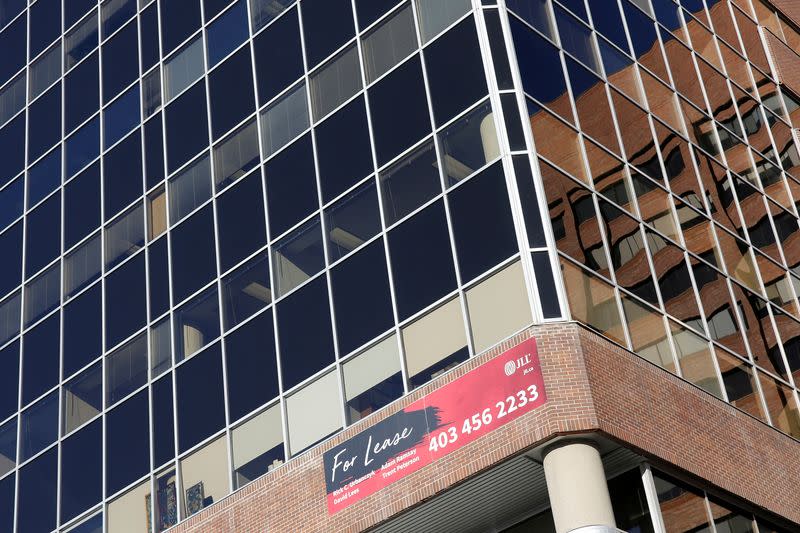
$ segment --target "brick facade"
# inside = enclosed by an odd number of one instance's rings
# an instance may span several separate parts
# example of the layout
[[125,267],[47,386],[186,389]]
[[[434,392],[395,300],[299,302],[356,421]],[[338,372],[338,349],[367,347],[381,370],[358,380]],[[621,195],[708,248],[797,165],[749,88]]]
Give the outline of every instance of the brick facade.
[[[522,453],[557,436],[590,431],[599,432],[652,458],[656,464],[667,463],[767,510],[800,523],[800,513],[795,490],[800,478],[800,443],[574,323],[535,326],[411,394],[372,417],[352,427],[176,526],[175,532],[272,531],[360,531],[377,524],[469,478],[503,460]],[[534,334],[537,338],[548,403],[335,515],[327,514],[322,456],[325,451]]]

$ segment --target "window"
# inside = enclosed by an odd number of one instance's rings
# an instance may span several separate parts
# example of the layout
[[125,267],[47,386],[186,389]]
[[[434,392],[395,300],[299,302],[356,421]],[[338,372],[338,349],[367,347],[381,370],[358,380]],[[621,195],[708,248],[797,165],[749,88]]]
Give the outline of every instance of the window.
[[357,49],[354,44],[311,75],[310,83],[313,113],[316,121],[320,120],[359,91],[361,87],[361,74]]
[[429,41],[444,29],[461,16],[471,10],[471,4],[470,0],[454,0],[450,1],[432,0],[416,0],[423,40],[425,42]]
[[0,235],[0,254],[5,259],[0,265],[0,294],[5,295],[11,290],[15,288],[21,283],[22,275],[22,253],[23,223],[21,221]]
[[215,141],[255,111],[255,98],[253,82],[252,66],[249,47],[243,47],[208,75],[210,105],[211,109],[212,137]]
[[713,360],[713,354],[706,340],[670,320],[670,326],[672,337],[683,378],[721,399],[722,393]]
[[275,280],[275,286],[278,296],[282,296],[306,281],[324,268],[325,262],[322,235],[319,221],[316,217],[276,243],[273,249],[273,261]]
[[226,271],[267,244],[266,225],[266,219],[264,213],[264,201],[260,173],[253,173],[230,189],[217,199],[217,212],[219,231],[220,264],[222,271]]
[[466,178],[482,167],[500,156],[500,150],[499,141],[497,137],[491,105],[487,102],[449,126],[438,134],[448,185],[453,185]]
[[28,207],[35,205],[49,194],[61,184],[61,150],[56,148],[29,169],[27,182],[28,190]]
[[202,76],[204,72],[203,45],[202,36],[199,35],[166,61],[165,60],[164,72],[165,100],[168,102],[179,94],[188,87],[196,80]]
[[268,312],[259,315],[226,337],[226,363],[230,420],[236,420],[251,412],[278,395],[278,375],[272,314]]
[[64,186],[65,219],[64,224],[64,248],[68,249],[100,225],[100,210],[101,206],[100,193],[100,170],[98,163],[88,168]]
[[[69,69],[94,50],[98,45],[98,24],[96,14],[92,14],[66,34],[65,39],[65,68]],[[65,24],[66,28],[71,25]]]
[[[265,104],[296,80],[303,75],[303,62],[297,9],[292,9],[277,20],[267,29],[257,35],[253,41],[258,89],[259,105]],[[261,10],[251,9],[255,26],[257,20],[261,21],[270,13],[272,19],[291,2],[287,0],[251,0],[251,4],[256,3]]]
[[390,328],[394,323],[392,310],[384,246],[382,240],[378,240],[336,266],[331,272],[331,282],[336,320],[338,345],[341,354],[346,354]]
[[147,334],[143,333],[138,336],[113,352],[106,357],[106,378],[107,394],[106,405],[112,405],[146,383],[148,376]]
[[[100,153],[100,119],[98,115],[91,120],[65,140],[65,162],[66,178],[70,177],[82,169],[88,164],[96,159]],[[99,187],[97,193],[99,195]]]
[[533,320],[529,302],[521,262],[516,262],[467,291],[466,296],[473,342],[476,353],[482,352],[530,324]]
[[261,125],[264,155],[268,157],[307,129],[309,125],[306,93],[304,84],[291,90],[262,112],[261,117]]
[[27,404],[52,388],[59,381],[59,354],[60,318],[58,312],[23,335],[22,366],[22,406]]
[[141,142],[140,129],[128,137],[104,155],[104,216],[107,221],[142,195],[143,191]]
[[96,358],[102,351],[102,291],[101,284],[97,284],[69,302],[63,309],[63,376],[70,376]]
[[57,256],[60,250],[60,240],[61,194],[55,194],[47,199],[27,215],[26,266],[25,271],[26,277],[33,275]]
[[32,531],[50,531],[56,527],[58,456],[56,449],[52,449],[21,469],[18,476],[17,526],[19,530]]
[[212,288],[205,291],[179,308],[175,313],[175,358],[177,362],[193,355],[214,340],[219,336],[219,321],[218,298],[216,289]]
[[200,210],[173,230],[171,235],[172,257],[172,283],[174,303],[180,302],[210,281],[217,274],[216,267],[215,248],[212,207],[208,205]]
[[172,178],[169,182],[170,204],[170,220],[173,225],[190,213],[211,197],[212,192],[211,183],[211,169],[208,155],[204,155]]
[[149,468],[149,438],[148,395],[145,389],[106,413],[106,494],[113,494],[147,472]]
[[57,44],[35,61],[30,67],[30,98],[33,99],[40,94],[55,81],[61,76],[61,47]]
[[140,113],[140,88],[138,83],[124,93],[104,110],[104,147],[107,148],[115,143],[133,128],[138,125],[141,120]]
[[[456,287],[456,281],[446,220],[443,205],[438,201],[388,233],[388,241],[392,263],[392,270],[395,286],[399,318],[403,320],[445,295]],[[425,270],[418,268],[424,264]]]
[[[317,151],[323,202],[329,201],[337,196],[369,174],[373,169],[366,113],[363,97],[358,97],[316,127],[317,141]],[[344,153],[348,154],[347,158],[340,157]]]
[[234,488],[240,488],[258,477],[282,464],[285,458],[280,406],[274,406],[261,413],[233,430],[232,435],[234,478]]
[[105,231],[105,260],[106,268],[109,269],[139,251],[144,245],[144,209],[141,202],[108,226]]
[[224,278],[222,282],[223,288],[223,315],[224,327],[227,331],[242,322],[272,302],[272,292],[269,273],[269,266],[268,255],[264,253],[255,257]]
[[[441,125],[484,95],[488,92],[474,21],[470,18],[459,24],[426,50],[425,56],[434,115],[437,124]],[[452,2],[445,3],[438,0],[427,0],[429,13],[441,6],[450,6]],[[423,10],[422,15],[423,22],[427,16]],[[453,61],[453,57],[458,57],[459,61]],[[541,71],[537,74],[541,80]]]
[[60,265],[56,263],[25,286],[25,318],[24,322],[26,326],[35,322],[58,306],[60,299],[60,284],[61,270]]
[[143,255],[139,255],[136,259],[127,263],[106,278],[106,308],[116,310],[106,316],[106,347],[112,347],[145,324],[146,315],[145,268]]
[[416,388],[435,378],[468,358],[469,354],[461,307],[459,299],[453,299],[402,329],[403,341],[406,352],[406,362],[411,388]]
[[200,28],[202,22],[201,17],[201,9],[200,0],[173,0],[159,5],[161,9],[161,27],[162,47],[165,55],[175,49],[175,47],[184,41],[196,30]]
[[147,202],[148,208],[147,215],[148,225],[147,223],[148,241],[154,240],[167,230],[167,217],[166,194],[163,186],[149,196]]
[[[310,376],[319,371],[335,360],[330,318],[327,287],[324,276],[316,279],[277,304],[277,325],[279,334],[282,381],[284,390],[288,390]],[[308,324],[315,324],[315,335],[308,335]],[[313,417],[319,418],[319,413]]]
[[150,366],[154,377],[158,376],[169,368],[172,364],[171,329],[171,324],[170,319],[168,316],[151,328],[150,333]]
[[205,83],[198,83],[185,92],[166,108],[166,134],[168,171],[172,172],[181,166],[195,155],[207,147],[209,143],[206,104]]
[[310,0],[301,6],[303,13],[303,24],[305,32],[305,39],[306,53],[309,67],[312,67],[344,44],[355,32],[351,3],[347,0]]
[[103,104],[108,102],[138,77],[139,69],[138,38],[137,24],[133,21],[102,45],[102,65],[103,77],[102,81],[103,95]]
[[616,300],[614,294],[614,289],[608,284],[562,258],[561,267],[572,317],[609,338],[622,345],[626,344]]
[[[107,514],[109,531],[127,530],[148,531],[148,526],[151,522],[150,517],[151,509],[146,506],[144,502],[153,501],[150,492],[150,482],[148,479],[109,503]],[[156,498],[157,503],[168,495],[176,499],[175,485],[173,480],[171,491],[167,490],[160,492],[161,498]],[[157,522],[159,527],[158,531],[163,530],[161,522]],[[177,516],[177,509],[175,515]]]
[[369,90],[370,107],[372,116],[372,126],[375,139],[378,164],[382,165],[392,159],[412,144],[430,132],[431,127],[421,65],[417,55],[389,74]]
[[152,392],[153,432],[152,436],[154,465],[158,466],[175,457],[173,402],[173,390],[171,374],[153,383]]
[[347,405],[347,423],[352,424],[390,403],[401,396],[404,391],[402,376],[400,368],[400,357],[398,349],[396,336],[393,335],[343,364],[344,388]]
[[[212,23],[207,29],[209,68],[211,68],[248,38],[247,4],[245,0],[238,0],[234,5]],[[209,19],[213,14],[206,10],[205,15]],[[223,0],[223,4],[228,2]]]
[[103,405],[102,390],[102,368],[101,363],[97,363],[66,383],[63,388],[63,433],[67,434],[97,416],[102,410]]
[[286,8],[293,3],[294,0],[250,0],[252,29],[253,33],[255,33],[274,19],[283,13]]
[[407,215],[441,192],[441,185],[435,149],[432,141],[428,141],[380,173],[381,192],[383,200],[385,221],[388,226]]
[[4,229],[12,222],[21,216],[24,208],[24,178],[20,177],[12,182],[0,191],[0,229]]
[[[20,342],[17,340],[0,350],[0,360],[4,361],[6,370],[0,374],[0,418],[4,419],[16,411],[18,406],[18,393],[19,379],[20,357]],[[16,435],[16,428],[13,433]]]
[[337,372],[331,372],[287,398],[286,407],[287,412],[290,450],[292,454],[297,454],[340,429],[343,424]]
[[[395,13],[370,32],[363,40],[363,49],[367,78],[367,82],[372,82],[389,70],[417,49],[417,43],[412,10],[410,4]],[[359,3],[365,7],[371,3],[363,1]]]
[[183,452],[211,435],[223,427],[225,423],[222,362],[220,346],[216,344],[191,359],[177,369],[177,395],[178,435],[179,451]]
[[26,80],[25,73],[22,73],[13,81],[0,90],[0,124],[3,124],[18,112],[25,106],[26,98]]
[[216,188],[220,189],[235,181],[257,166],[260,159],[258,143],[258,133],[256,121],[254,120],[242,126],[214,148],[214,172]]
[[159,316],[166,311],[170,303],[169,278],[169,272],[167,242],[167,238],[158,240],[150,245],[148,254],[149,270],[149,294],[150,298],[149,303],[149,318],[153,319]]
[[359,247],[381,230],[379,209],[374,182],[370,181],[340,200],[325,212],[326,226],[328,231],[327,242],[330,262],[334,262]]
[[0,427],[0,477],[13,470],[17,464],[16,460],[17,440],[17,422],[15,418]]
[[61,521],[66,522],[91,507],[102,499],[102,484],[103,480],[102,459],[102,421],[97,421],[82,429],[62,442],[61,449]]
[[182,500],[183,504],[182,517],[190,516],[225,497],[229,491],[229,477],[227,439],[224,435],[181,461],[182,486],[186,495]]
[[295,142],[266,163],[264,168],[271,238],[276,238],[319,207],[317,193],[316,176],[311,135],[307,134]]
[[55,442],[58,436],[58,423],[59,419],[58,404],[58,392],[54,391],[21,413],[20,418],[20,462],[28,459]]

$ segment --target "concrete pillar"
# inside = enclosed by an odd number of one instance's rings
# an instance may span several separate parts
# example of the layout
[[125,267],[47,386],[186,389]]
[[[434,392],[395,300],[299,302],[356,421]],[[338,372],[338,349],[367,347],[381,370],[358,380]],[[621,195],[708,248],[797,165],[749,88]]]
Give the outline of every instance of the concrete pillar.
[[602,461],[598,450],[591,441],[567,441],[545,450],[543,462],[551,507],[557,533],[616,531],[615,521]]

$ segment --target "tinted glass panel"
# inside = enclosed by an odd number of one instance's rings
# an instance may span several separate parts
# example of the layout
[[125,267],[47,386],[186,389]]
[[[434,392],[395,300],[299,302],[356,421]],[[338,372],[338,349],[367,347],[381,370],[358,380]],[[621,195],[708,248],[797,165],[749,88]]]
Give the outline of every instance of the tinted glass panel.
[[154,466],[160,465],[174,457],[175,453],[173,416],[173,389],[171,376],[167,375],[164,379],[155,382],[152,388],[153,408],[153,430]]
[[49,44],[58,37],[61,29],[61,2],[58,0],[40,0],[30,6],[30,57],[32,58],[36,56]]
[[220,197],[218,201],[218,215],[221,261],[221,267],[224,272],[266,244],[266,231],[261,180],[259,173],[254,173]]
[[200,0],[169,0],[171,1],[159,3],[161,10],[161,25],[162,43],[163,51],[165,55],[172,51],[177,45],[181,43],[201,25],[201,15]]
[[266,191],[267,195],[271,237],[274,238],[284,232],[319,207],[311,137],[310,133],[297,141],[266,163],[265,168]]
[[[208,27],[207,31],[209,67],[212,67],[248,38],[247,0],[238,0],[234,6],[228,10]],[[214,14],[206,10],[205,15],[207,19]],[[227,0],[216,1],[223,6],[228,3]]]
[[8,180],[16,175],[24,168],[25,160],[25,116],[23,114],[4,126],[0,131],[0,183],[5,184]]
[[99,75],[98,54],[95,54],[67,74],[64,84],[65,116],[65,128],[68,133],[99,109]]
[[149,438],[148,396],[146,390],[137,394],[106,414],[106,495],[114,493],[141,476],[149,470]]
[[43,394],[58,382],[59,374],[59,343],[60,318],[58,313],[52,316],[25,334],[23,338],[23,363],[22,384],[23,392],[22,401],[24,405]]
[[87,364],[100,354],[102,350],[102,297],[101,286],[98,284],[71,301],[64,309],[64,376],[68,376]]
[[26,276],[30,276],[42,268],[59,254],[60,248],[60,193],[52,196],[34,210],[28,214],[26,233]]
[[222,362],[219,343],[188,360],[177,371],[177,403],[179,446],[181,452],[200,442],[225,425]]
[[259,103],[264,104],[303,74],[303,62],[298,23],[297,10],[295,9],[282,17],[266,30],[258,35],[253,41],[259,97]]
[[67,439],[62,443],[61,456],[61,520],[66,521],[78,515],[102,499],[102,423],[98,420]]
[[207,146],[209,142],[205,96],[205,87],[204,83],[198,83],[182,95],[166,108],[166,134],[168,171],[171,172],[179,167]]
[[0,253],[4,260],[0,264],[0,294],[4,295],[21,283],[22,273],[22,251],[23,223],[19,222],[0,235]]
[[105,219],[108,220],[125,207],[142,195],[143,189],[142,163],[141,152],[141,140],[139,130],[116,146],[104,156],[104,191]]
[[61,84],[59,83],[29,106],[28,159],[29,163],[34,161],[52,146],[59,141],[61,134]]
[[107,313],[105,318],[106,336],[106,347],[112,347],[133,333],[146,323],[146,295],[144,254],[139,254],[136,258],[126,263],[105,278],[105,287],[106,309],[114,311]]
[[207,206],[191,217],[173,230],[171,243],[172,247],[172,265],[174,301],[179,302],[208,282],[216,275],[216,263],[214,247],[213,213],[211,206]]
[[45,533],[56,528],[57,488],[57,462],[58,458],[57,450],[53,449],[20,470],[19,475],[18,504],[17,530],[35,533]]
[[138,47],[138,33],[136,23],[131,23],[105,43],[102,48],[103,76],[103,100],[106,104],[123,89],[138,77],[139,70]]
[[6,370],[0,374],[0,418],[5,419],[17,409],[18,403],[18,395],[20,352],[19,342],[17,340],[0,351],[0,360],[4,361]]
[[252,113],[255,109],[255,96],[253,91],[252,74],[252,68],[249,48],[245,47],[228,59],[209,75],[209,85],[213,139],[217,139]]
[[307,57],[309,67],[314,66],[345,43],[355,32],[351,3],[347,0],[307,0],[302,5]]
[[260,315],[226,338],[226,358],[230,416],[230,420],[236,420],[278,395],[278,379],[272,314],[268,312]]

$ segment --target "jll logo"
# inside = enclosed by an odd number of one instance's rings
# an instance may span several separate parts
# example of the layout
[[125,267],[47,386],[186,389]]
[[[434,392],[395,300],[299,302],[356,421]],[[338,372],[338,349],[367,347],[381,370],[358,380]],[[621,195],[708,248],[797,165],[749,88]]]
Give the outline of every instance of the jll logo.
[[516,370],[524,367],[530,365],[531,361],[531,357],[530,354],[526,354],[525,356],[517,358],[516,360],[511,360],[504,364],[504,373],[508,376],[513,375],[516,371]]

